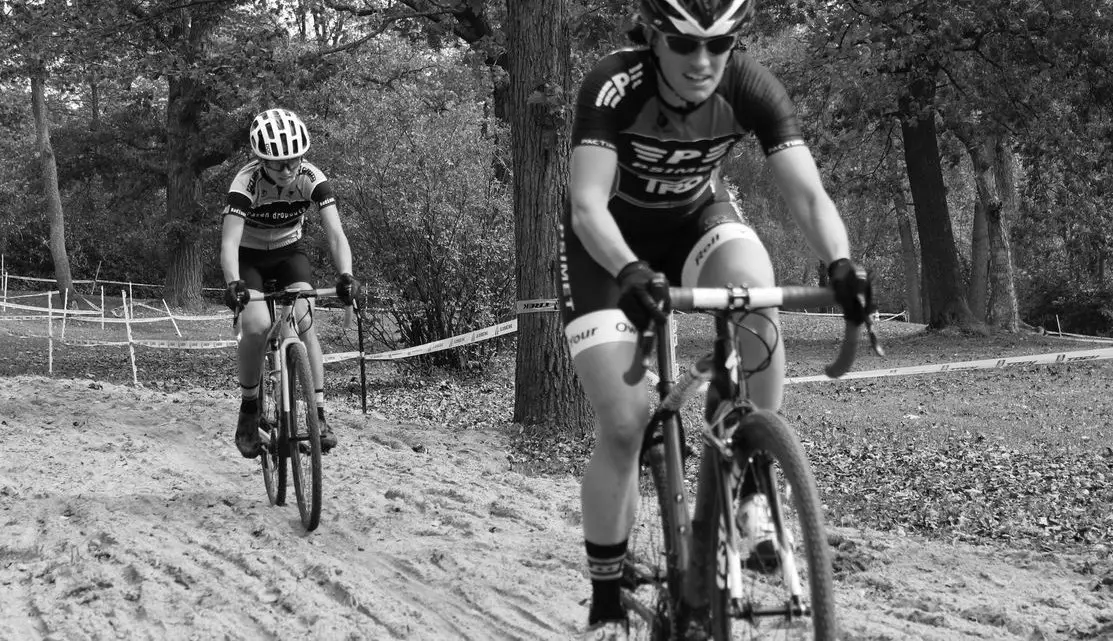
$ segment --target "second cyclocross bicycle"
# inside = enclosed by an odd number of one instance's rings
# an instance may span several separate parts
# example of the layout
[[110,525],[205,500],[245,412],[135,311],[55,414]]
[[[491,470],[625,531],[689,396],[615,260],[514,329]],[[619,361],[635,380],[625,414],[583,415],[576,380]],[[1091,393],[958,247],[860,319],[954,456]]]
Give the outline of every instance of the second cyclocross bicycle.
[[252,292],[249,301],[266,301],[272,322],[267,332],[262,362],[259,399],[261,411],[260,429],[264,450],[260,457],[265,488],[271,505],[285,505],[287,485],[287,462],[291,463],[294,488],[302,524],[309,531],[316,530],[320,521],[322,496],[322,453],[314,384],[306,347],[299,337],[295,303],[300,299],[312,299],[335,295],[335,288],[273,290],[273,283],[268,282],[263,294]]
[[[810,465],[797,435],[777,413],[756,409],[748,399],[746,379],[752,372],[742,370],[735,337],[737,319],[762,308],[801,308],[834,304],[833,291],[822,287],[718,288],[670,288],[671,310],[711,312],[715,320],[714,352],[697,361],[676,381],[671,314],[643,337],[643,356],[656,342],[660,401],[647,426],[641,457],[644,471],[638,519],[631,534],[624,579],[623,600],[633,615],[632,637],[657,641],[668,639],[834,639],[837,633],[830,554],[824,529],[822,506]],[[703,446],[694,510],[689,504],[684,465],[689,450],[680,421],[680,408],[707,383],[708,399],[700,431]],[[741,503],[761,496],[776,532],[769,551],[755,560],[742,545]],[[836,378],[850,369],[858,343],[859,328],[848,323],[840,354],[826,372]],[[875,351],[882,354],[869,319],[865,324]]]

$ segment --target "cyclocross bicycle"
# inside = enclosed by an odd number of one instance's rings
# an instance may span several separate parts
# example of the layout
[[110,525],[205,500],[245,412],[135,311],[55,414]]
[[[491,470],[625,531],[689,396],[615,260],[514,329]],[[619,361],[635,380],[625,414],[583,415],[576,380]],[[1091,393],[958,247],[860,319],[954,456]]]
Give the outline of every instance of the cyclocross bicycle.
[[[271,505],[285,505],[287,485],[287,463],[291,463],[294,488],[302,524],[309,531],[316,530],[320,521],[322,494],[322,453],[314,382],[306,348],[299,336],[295,312],[297,300],[335,296],[335,288],[311,289],[290,288],[274,290],[273,283],[267,282],[264,293],[251,292],[249,301],[266,301],[272,324],[266,334],[259,394],[261,416],[259,428],[264,450],[259,457],[267,495]],[[238,322],[238,312],[233,322]]]
[[[650,640],[709,638],[719,641],[755,638],[788,639],[834,639],[837,633],[830,552],[825,535],[821,501],[807,457],[795,432],[776,413],[755,408],[748,398],[746,379],[751,372],[742,372],[735,336],[737,319],[765,307],[802,308],[834,304],[833,290],[821,287],[719,288],[670,288],[671,310],[711,312],[716,333],[713,351],[690,366],[676,381],[672,314],[643,335],[642,354],[646,357],[656,342],[660,401],[647,426],[641,454],[642,470],[640,511],[631,535],[624,577],[623,600],[632,615],[631,637]],[[689,503],[683,463],[689,452],[678,412],[706,382],[708,398],[701,432],[703,447],[694,508]],[[741,501],[756,495],[764,496],[776,532],[774,550],[754,562],[742,547],[739,519]],[[839,377],[853,364],[860,328],[848,323],[839,356],[827,369],[828,376]],[[869,319],[865,325],[875,353],[882,354]]]

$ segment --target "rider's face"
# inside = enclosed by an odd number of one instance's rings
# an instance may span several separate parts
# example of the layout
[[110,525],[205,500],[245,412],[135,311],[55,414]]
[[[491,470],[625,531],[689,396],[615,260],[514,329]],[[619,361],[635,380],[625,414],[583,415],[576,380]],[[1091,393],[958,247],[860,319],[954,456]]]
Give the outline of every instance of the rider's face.
[[293,159],[285,160],[264,160],[263,164],[268,174],[277,184],[284,187],[289,185],[293,182],[298,170],[301,165],[301,157]]
[[669,93],[675,93],[683,100],[694,103],[702,102],[711,96],[721,80],[726,63],[735,41],[733,35],[707,39],[701,39],[653,32],[652,46],[660,64],[660,72],[671,86],[671,92],[668,86],[662,88],[667,101]]

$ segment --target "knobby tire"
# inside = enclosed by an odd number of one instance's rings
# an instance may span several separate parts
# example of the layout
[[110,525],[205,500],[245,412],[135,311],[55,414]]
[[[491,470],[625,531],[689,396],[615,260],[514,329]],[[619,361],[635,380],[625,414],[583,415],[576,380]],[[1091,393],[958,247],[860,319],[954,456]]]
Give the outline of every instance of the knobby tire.
[[[679,510],[687,508],[687,499],[682,503],[673,498],[686,491],[685,487],[673,488],[667,462],[668,454],[664,444],[659,442],[648,447],[643,456],[643,470],[649,474],[639,476],[640,499],[637,519],[631,533],[624,580],[623,598],[632,617],[631,639],[662,641],[674,638],[682,616],[681,603],[684,568],[679,567],[680,526],[688,522],[687,514],[682,515]],[[637,611],[633,606],[635,601],[652,611],[648,621],[639,621]],[[678,454],[677,465],[681,466],[681,477],[683,463]]]
[[309,531],[315,530],[320,521],[322,494],[322,469],[320,436],[314,385],[305,345],[295,342],[287,346],[287,366],[291,409],[288,419],[290,442],[289,452],[293,469],[295,492],[303,526]]
[[271,505],[285,505],[287,477],[286,471],[287,455],[282,450],[283,443],[280,412],[281,394],[279,376],[269,352],[263,355],[259,392],[261,429],[269,433],[269,438],[264,439],[264,451],[259,457],[267,495]]
[[[708,563],[705,579],[711,601],[711,630],[713,640],[722,641],[755,638],[759,636],[764,639],[823,640],[835,639],[837,634],[831,558],[824,527],[822,505],[812,471],[797,435],[779,416],[771,412],[759,410],[747,415],[737,428],[742,451],[752,454],[763,453],[773,464],[771,485],[767,485],[767,491],[779,492],[782,522],[795,539],[792,551],[803,584],[804,595],[811,610],[810,615],[789,621],[775,618],[759,618],[755,624],[730,617],[729,591],[719,588],[716,579],[716,562]],[[776,592],[776,597],[757,603],[742,604],[764,607],[783,606],[789,597],[779,571],[767,576],[744,570],[745,600],[752,601]],[[718,549],[721,502],[717,501],[712,522],[717,525],[707,528],[712,553]],[[747,468],[747,460],[739,460],[740,464]],[[737,509],[738,497],[731,497]]]

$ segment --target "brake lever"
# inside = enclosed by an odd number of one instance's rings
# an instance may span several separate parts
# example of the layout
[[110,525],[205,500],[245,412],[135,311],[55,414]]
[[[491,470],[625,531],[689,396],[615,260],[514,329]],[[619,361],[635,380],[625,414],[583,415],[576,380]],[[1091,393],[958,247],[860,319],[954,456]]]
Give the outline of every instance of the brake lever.
[[641,380],[641,376],[637,370],[636,363],[640,360],[643,372],[651,367],[651,351],[656,338],[656,323],[651,321],[647,328],[641,332],[637,342],[637,350],[635,354],[635,361],[624,375],[624,381],[629,385],[633,385],[637,383]]

